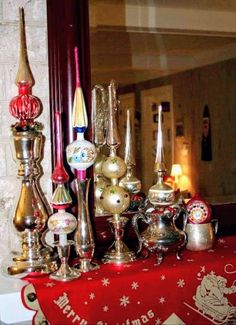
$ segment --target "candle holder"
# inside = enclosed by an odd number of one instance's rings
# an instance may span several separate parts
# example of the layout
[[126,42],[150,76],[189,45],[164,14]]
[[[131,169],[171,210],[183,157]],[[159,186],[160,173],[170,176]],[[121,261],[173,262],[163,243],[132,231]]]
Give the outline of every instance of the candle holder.
[[13,220],[14,225],[17,231],[21,233],[22,239],[22,254],[13,258],[14,265],[8,267],[8,273],[11,275],[22,273],[39,273],[37,272],[49,273],[57,269],[56,258],[58,257],[47,248],[43,247],[41,240],[41,236],[47,223],[48,215],[52,212],[47,210],[49,205],[45,203],[45,199],[40,191],[39,178],[41,174],[40,162],[42,158],[43,135],[42,132],[43,126],[40,122],[35,122],[34,119],[39,116],[42,110],[42,106],[40,100],[31,94],[31,92],[34,81],[28,62],[26,48],[26,44],[23,9],[20,7],[20,48],[19,67],[16,79],[16,84],[20,93],[10,101],[10,111],[11,115],[19,120],[16,124],[11,127],[16,155],[16,159],[18,162],[18,175],[21,180],[21,190]]
[[105,90],[103,86],[99,85],[95,85],[92,91],[92,121],[93,141],[96,147],[97,155],[94,165],[94,183],[95,205],[95,215],[105,215],[108,213],[103,207],[101,200],[101,196],[106,188],[110,185],[110,181],[106,178],[104,176],[102,172],[102,165],[106,157],[102,152],[102,150],[106,142],[105,134],[108,116],[107,105],[107,95]]
[[120,157],[116,155],[116,151],[120,144],[120,140],[116,120],[116,112],[118,108],[118,102],[116,94],[117,85],[113,79],[108,87],[109,95],[109,115],[107,137],[107,144],[111,150],[108,159],[107,157],[102,165],[102,171],[105,177],[109,178],[111,181],[111,185],[107,187],[101,197],[103,208],[113,215],[108,221],[114,230],[115,240],[103,259],[103,263],[108,263],[121,264],[130,262],[135,260],[135,254],[129,250],[125,243],[123,242],[124,228],[129,218],[120,215],[129,207],[130,201],[130,196],[125,190],[125,189],[118,185],[118,180],[126,173],[126,166],[124,161]]
[[79,69],[78,50],[76,46],[75,51],[76,81],[76,87],[73,108],[72,124],[78,138],[66,147],[67,163],[75,170],[78,207],[77,225],[74,238],[76,251],[80,259],[80,263],[74,265],[82,272],[88,272],[99,268],[99,266],[92,262],[95,246],[93,233],[88,208],[88,191],[90,182],[86,177],[86,169],[93,165],[96,158],[96,152],[95,145],[84,139],[84,134],[87,128],[88,124],[86,109],[79,76]]
[[68,261],[70,254],[70,248],[75,242],[71,240],[67,240],[67,235],[73,232],[77,225],[76,218],[71,214],[64,210],[71,205],[72,201],[71,197],[69,193],[66,189],[64,184],[69,181],[69,176],[65,169],[63,164],[62,143],[61,116],[60,112],[55,112],[56,136],[56,165],[54,171],[52,175],[52,180],[57,186],[53,194],[52,200],[52,204],[53,208],[58,210],[58,212],[51,215],[48,221],[48,227],[51,232],[55,235],[59,235],[59,241],[54,242],[54,246],[57,247],[58,252],[61,263],[60,268],[55,272],[50,275],[50,278],[56,280],[66,282],[75,279],[79,278],[81,274],[76,269],[72,268],[68,265]]

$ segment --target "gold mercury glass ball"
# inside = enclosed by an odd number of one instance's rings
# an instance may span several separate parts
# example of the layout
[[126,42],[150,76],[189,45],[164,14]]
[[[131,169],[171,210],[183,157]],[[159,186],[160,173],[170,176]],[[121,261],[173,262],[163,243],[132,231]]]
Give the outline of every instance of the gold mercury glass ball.
[[107,187],[104,192],[101,196],[101,201],[104,208],[104,209],[113,214],[119,214],[126,210],[129,206],[130,202],[130,197],[128,193],[122,188],[117,185],[114,185]]
[[103,163],[102,166],[102,172],[105,177],[110,178],[114,178],[116,179],[122,177],[126,172],[126,165],[124,161],[120,157],[116,156],[114,157],[107,157]]
[[104,211],[103,204],[102,206],[101,196],[107,187],[110,186],[110,182],[106,179],[100,176],[97,176],[97,180],[98,179],[94,184],[95,184],[95,198],[96,212],[99,213],[103,213]]
[[126,176],[120,180],[119,185],[120,186],[124,188],[127,192],[137,194],[135,193],[139,193],[141,189],[141,181],[136,178],[135,176],[131,175],[130,176]]
[[106,157],[104,154],[100,153],[98,153],[98,154],[93,167],[95,175],[96,174],[102,174],[102,165]]

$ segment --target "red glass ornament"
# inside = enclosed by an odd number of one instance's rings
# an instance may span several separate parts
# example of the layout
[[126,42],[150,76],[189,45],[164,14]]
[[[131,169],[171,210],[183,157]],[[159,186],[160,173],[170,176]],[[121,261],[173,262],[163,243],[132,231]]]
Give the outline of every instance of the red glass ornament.
[[203,224],[208,223],[211,221],[211,217],[212,213],[211,208],[208,202],[201,198],[197,192],[193,197],[193,198],[188,201],[186,205],[188,216],[187,222],[193,224]]
[[69,178],[69,176],[65,169],[63,164],[62,145],[62,138],[61,119],[61,113],[59,112],[55,112],[55,118],[56,138],[56,165],[52,175],[52,181],[59,184],[68,182]]
[[33,123],[33,120],[40,115],[42,110],[42,106],[40,100],[36,97],[31,94],[31,87],[27,84],[20,84],[19,88],[19,92],[18,96],[16,96],[11,100],[9,108],[10,114],[14,117],[20,120],[20,124],[24,125],[27,123],[25,122]]

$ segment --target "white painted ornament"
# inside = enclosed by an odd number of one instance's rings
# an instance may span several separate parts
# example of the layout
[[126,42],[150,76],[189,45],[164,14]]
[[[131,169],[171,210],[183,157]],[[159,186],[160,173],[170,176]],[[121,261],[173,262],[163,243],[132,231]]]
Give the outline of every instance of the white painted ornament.
[[77,139],[67,146],[66,151],[67,161],[69,165],[73,168],[77,170],[85,170],[91,166],[93,165],[97,155],[95,145],[88,141],[84,139],[84,133],[77,133]]

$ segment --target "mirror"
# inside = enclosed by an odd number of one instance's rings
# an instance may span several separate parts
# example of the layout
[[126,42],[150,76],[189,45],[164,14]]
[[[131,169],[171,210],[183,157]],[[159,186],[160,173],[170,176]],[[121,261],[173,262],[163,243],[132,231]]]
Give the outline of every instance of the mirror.
[[234,202],[236,198],[236,138],[234,134],[236,120],[236,1],[214,1],[208,0],[200,2],[192,0],[177,1],[173,0],[94,0],[89,2],[90,8],[90,38],[92,85],[99,84],[106,85],[114,78],[119,84],[119,96],[121,101],[120,132],[124,143],[125,110],[129,108],[133,117],[132,122],[135,129],[136,174],[142,181],[142,189],[145,193],[156,179],[153,170],[155,151],[157,123],[157,105],[162,102],[164,109],[164,145],[166,162],[169,175],[173,164],[180,164],[182,168],[182,175],[178,176],[178,186],[185,195],[193,195],[197,192],[212,204]]

